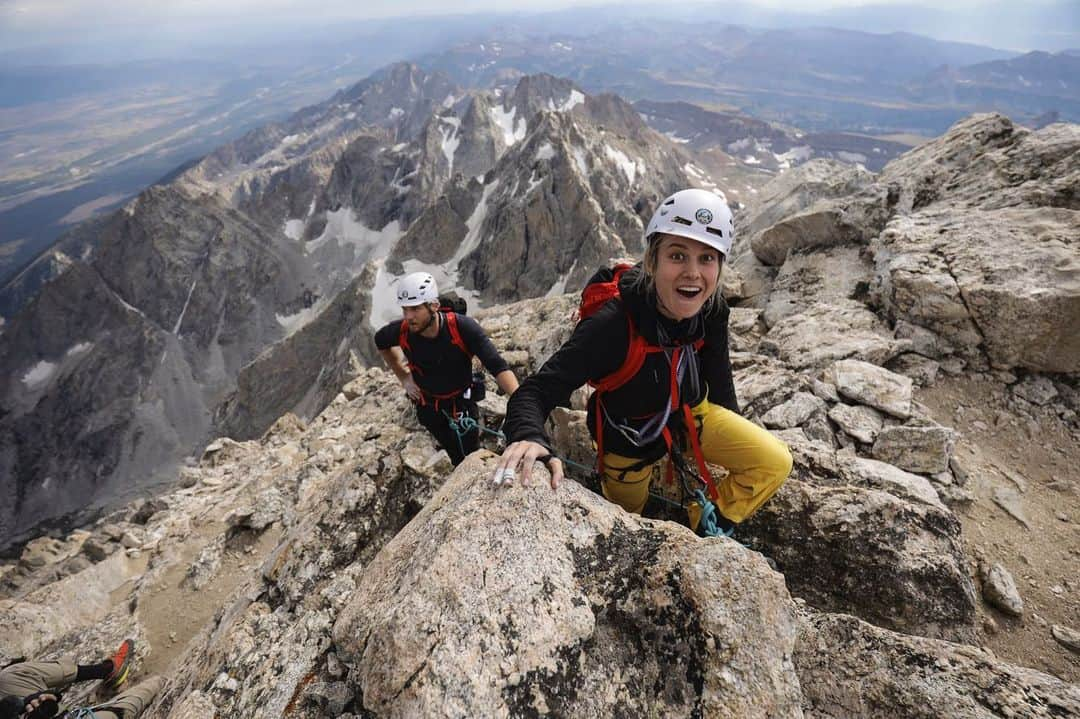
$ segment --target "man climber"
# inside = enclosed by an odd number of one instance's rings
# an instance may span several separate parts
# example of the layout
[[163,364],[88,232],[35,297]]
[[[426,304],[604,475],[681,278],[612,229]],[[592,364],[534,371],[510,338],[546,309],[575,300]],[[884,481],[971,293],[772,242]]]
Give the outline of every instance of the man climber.
[[[476,321],[462,314],[441,307],[437,286],[432,274],[417,271],[400,280],[396,295],[397,304],[402,308],[403,320],[388,323],[375,333],[375,343],[384,360],[397,377],[415,405],[418,419],[446,451],[455,466],[479,446],[478,409],[471,390],[473,382],[472,357],[477,356],[505,394],[511,395],[518,387],[517,378]],[[461,431],[461,420],[467,417],[475,422],[466,422],[467,431]]]

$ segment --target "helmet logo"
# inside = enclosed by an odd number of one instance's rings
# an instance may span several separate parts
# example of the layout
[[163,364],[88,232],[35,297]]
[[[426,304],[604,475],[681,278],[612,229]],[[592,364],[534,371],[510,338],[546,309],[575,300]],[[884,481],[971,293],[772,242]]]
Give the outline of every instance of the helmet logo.
[[407,288],[401,288],[398,292],[398,299],[400,300],[409,299],[409,292]]
[[713,215],[711,211],[705,208],[701,208],[696,211],[695,218],[698,222],[704,225],[710,224],[713,220]]

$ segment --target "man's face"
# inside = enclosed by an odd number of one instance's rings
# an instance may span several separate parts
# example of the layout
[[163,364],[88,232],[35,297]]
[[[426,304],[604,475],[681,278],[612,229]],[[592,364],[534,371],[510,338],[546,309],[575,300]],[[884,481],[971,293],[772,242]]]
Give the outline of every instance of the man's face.
[[402,307],[403,318],[407,321],[410,332],[418,333],[426,329],[431,324],[433,313],[431,307],[427,304],[421,304],[419,305]]

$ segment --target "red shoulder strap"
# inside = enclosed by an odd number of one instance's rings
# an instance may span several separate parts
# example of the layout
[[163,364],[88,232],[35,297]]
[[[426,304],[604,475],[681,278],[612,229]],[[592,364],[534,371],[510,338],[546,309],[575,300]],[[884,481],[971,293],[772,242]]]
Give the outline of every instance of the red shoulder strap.
[[650,345],[644,337],[638,333],[630,316],[626,314],[629,338],[627,353],[622,365],[614,372],[595,382],[590,383],[598,392],[607,392],[618,388],[630,381],[642,368],[647,354],[662,351],[659,346]]
[[473,355],[469,350],[462,338],[457,325],[456,313],[450,311],[445,312],[452,343],[456,346],[471,359]]
[[399,345],[403,351],[408,352],[410,349],[408,338],[409,332],[409,328],[407,320],[402,320],[399,333]]

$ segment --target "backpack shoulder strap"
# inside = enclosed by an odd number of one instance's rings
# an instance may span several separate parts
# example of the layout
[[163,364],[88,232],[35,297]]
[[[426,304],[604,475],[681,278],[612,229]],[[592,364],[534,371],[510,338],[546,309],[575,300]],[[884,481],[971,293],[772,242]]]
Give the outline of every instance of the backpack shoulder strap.
[[452,343],[470,358],[472,358],[473,354],[466,345],[459,331],[457,323],[456,313],[448,310],[445,314]]
[[647,354],[662,351],[659,346],[650,345],[644,337],[638,332],[629,314],[624,313],[627,321],[629,339],[626,356],[621,366],[614,372],[595,382],[589,383],[599,392],[607,392],[618,388],[630,381],[641,369],[645,361]]
[[411,349],[409,343],[408,337],[409,333],[409,328],[407,320],[402,320],[399,332],[399,345],[404,352],[408,353]]

